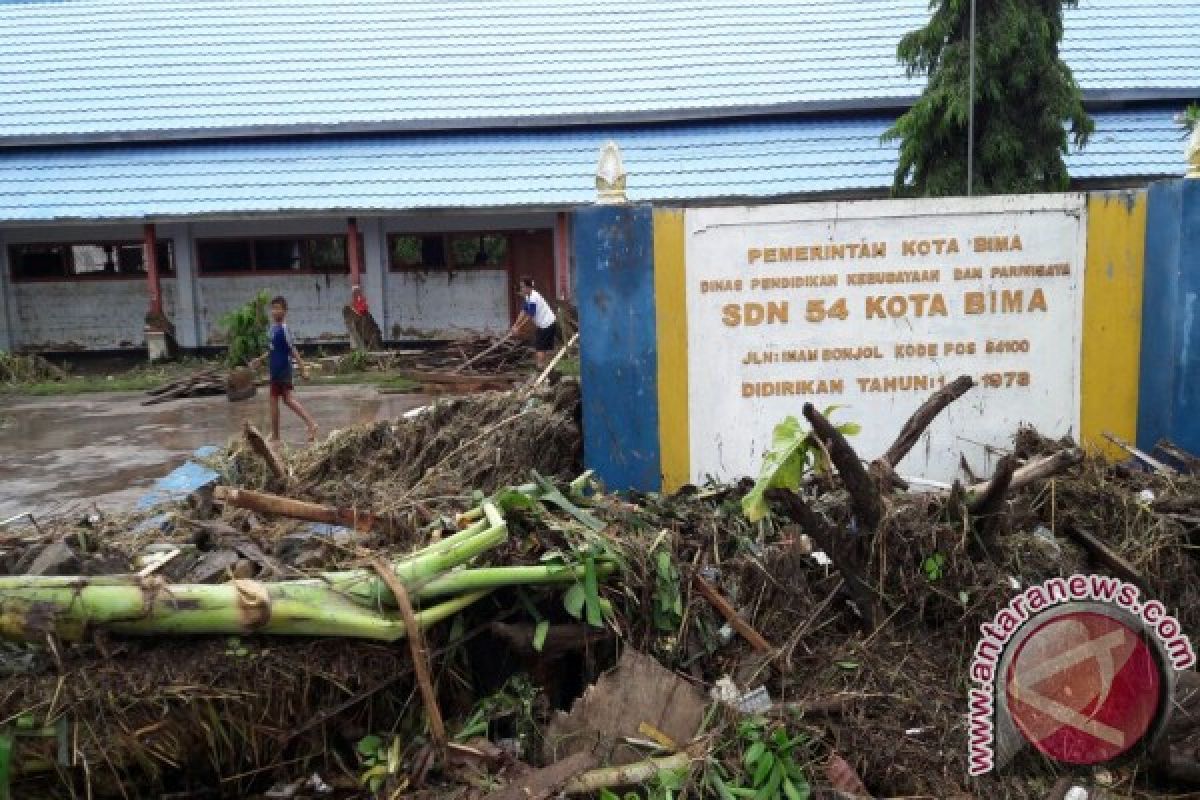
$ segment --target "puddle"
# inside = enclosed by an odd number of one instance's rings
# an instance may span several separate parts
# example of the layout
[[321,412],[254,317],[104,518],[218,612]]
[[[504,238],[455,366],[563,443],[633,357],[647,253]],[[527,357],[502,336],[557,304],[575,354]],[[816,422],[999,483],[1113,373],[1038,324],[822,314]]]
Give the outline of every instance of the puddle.
[[[253,399],[232,404],[223,396],[182,400],[143,408],[143,395],[100,395],[53,398],[18,398],[0,402],[0,520],[26,511],[46,515],[91,507],[93,501],[102,508],[129,506],[155,481],[204,444],[222,445],[249,420],[266,434],[269,430],[269,412],[265,390]],[[371,387],[302,387],[296,394],[325,432],[383,418],[393,419],[412,408],[425,404],[429,399],[419,395],[381,395]],[[304,446],[304,424],[286,408],[282,409],[282,436],[288,447]]]

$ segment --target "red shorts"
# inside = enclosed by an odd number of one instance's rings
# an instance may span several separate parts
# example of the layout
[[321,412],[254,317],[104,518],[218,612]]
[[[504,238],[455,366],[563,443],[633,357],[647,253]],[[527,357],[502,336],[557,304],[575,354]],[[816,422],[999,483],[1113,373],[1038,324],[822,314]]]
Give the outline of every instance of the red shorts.
[[270,381],[270,398],[283,398],[294,389],[292,381]]

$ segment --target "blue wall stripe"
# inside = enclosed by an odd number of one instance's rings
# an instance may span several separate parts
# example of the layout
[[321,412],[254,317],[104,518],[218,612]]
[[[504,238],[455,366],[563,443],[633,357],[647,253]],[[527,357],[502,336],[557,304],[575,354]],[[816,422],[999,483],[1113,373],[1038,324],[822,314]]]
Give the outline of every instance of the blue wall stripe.
[[1178,180],[1155,183],[1150,187],[1147,215],[1143,326],[1139,389],[1138,446],[1149,451],[1160,438],[1168,438],[1192,453],[1200,453],[1200,318],[1200,200],[1200,180]]
[[583,385],[583,424],[585,463],[612,489],[658,490],[661,483],[657,377],[657,356],[653,253],[653,218],[650,206],[596,206],[577,211],[573,224],[576,288],[581,334],[581,378]]

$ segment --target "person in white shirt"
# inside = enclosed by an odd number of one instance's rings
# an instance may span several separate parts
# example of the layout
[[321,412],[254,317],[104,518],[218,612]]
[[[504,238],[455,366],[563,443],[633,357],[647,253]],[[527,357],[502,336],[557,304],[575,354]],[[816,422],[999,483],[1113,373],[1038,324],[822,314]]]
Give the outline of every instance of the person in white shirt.
[[520,293],[524,299],[519,314],[510,331],[510,335],[516,335],[531,322],[535,329],[534,345],[536,361],[539,368],[543,368],[556,343],[557,331],[557,321],[556,316],[540,293],[534,287],[534,281],[530,276],[520,278]]

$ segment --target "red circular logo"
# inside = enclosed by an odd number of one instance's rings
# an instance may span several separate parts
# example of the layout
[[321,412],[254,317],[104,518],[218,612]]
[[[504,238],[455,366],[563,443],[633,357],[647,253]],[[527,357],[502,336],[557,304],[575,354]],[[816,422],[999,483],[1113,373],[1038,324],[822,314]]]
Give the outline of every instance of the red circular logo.
[[1021,642],[1010,663],[1005,684],[1010,717],[1025,738],[1046,756],[1061,762],[1086,765],[1108,761],[1129,751],[1145,736],[1160,710],[1163,677],[1157,659],[1139,633],[1118,619],[1097,612],[1081,611],[1061,615],[1038,626]]

